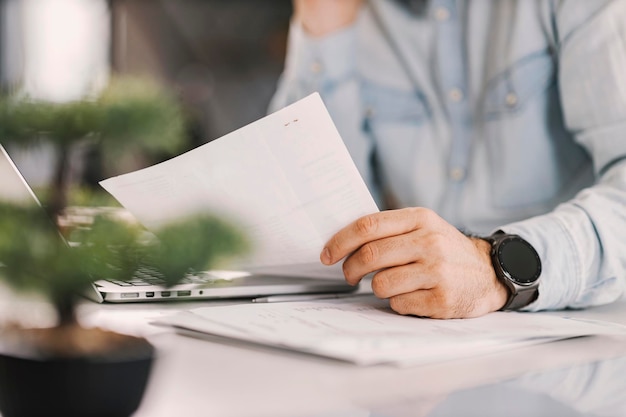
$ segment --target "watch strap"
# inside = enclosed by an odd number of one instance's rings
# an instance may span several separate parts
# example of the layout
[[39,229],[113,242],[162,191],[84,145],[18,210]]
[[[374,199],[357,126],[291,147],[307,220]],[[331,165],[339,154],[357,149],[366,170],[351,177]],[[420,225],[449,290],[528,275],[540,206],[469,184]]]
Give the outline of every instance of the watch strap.
[[518,310],[528,305],[533,302],[538,298],[539,292],[537,286],[533,286],[528,288],[524,288],[516,291],[511,291],[510,295],[505,305],[500,309],[501,311],[510,310]]

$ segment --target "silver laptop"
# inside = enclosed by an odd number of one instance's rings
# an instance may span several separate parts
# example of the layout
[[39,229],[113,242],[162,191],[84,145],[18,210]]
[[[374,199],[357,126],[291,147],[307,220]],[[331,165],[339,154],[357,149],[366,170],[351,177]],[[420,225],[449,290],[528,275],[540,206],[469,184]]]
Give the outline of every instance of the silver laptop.
[[[96,302],[124,303],[129,302],[238,298],[254,298],[264,296],[288,294],[310,294],[343,293],[355,291],[358,287],[349,285],[342,281],[304,277],[251,274],[240,271],[208,271],[182,277],[180,284],[170,287],[162,287],[158,271],[150,268],[140,268],[134,276],[125,281],[113,280],[98,280],[93,283],[85,295]],[[0,200],[15,202],[24,204],[41,206],[40,202],[2,145],[0,143]],[[42,207],[42,217],[48,215]]]

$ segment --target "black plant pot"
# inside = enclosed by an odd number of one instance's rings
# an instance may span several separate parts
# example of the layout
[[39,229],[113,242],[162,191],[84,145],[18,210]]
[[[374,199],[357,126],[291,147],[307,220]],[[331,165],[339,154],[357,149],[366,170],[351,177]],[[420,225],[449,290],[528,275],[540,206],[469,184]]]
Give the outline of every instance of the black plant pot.
[[68,357],[43,357],[39,354],[27,353],[0,353],[0,412],[3,417],[41,417],[52,416],[75,417],[128,417],[139,407],[150,373],[154,357],[154,349],[145,339],[133,338],[130,349],[127,345],[122,349],[113,349],[109,352]]

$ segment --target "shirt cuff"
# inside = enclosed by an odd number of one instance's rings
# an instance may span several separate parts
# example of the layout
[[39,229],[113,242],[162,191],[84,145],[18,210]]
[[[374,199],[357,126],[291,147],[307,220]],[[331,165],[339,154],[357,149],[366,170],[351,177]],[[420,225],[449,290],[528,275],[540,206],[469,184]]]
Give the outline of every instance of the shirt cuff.
[[[598,248],[592,242],[596,239],[587,239],[594,235],[593,227],[589,222],[581,221],[585,216],[578,207],[571,205],[564,205],[558,209],[558,214],[551,213],[498,228],[508,234],[517,234],[530,243],[538,253],[542,263],[542,269],[539,286],[539,298],[522,310],[533,311],[555,309],[560,309],[574,306],[580,297],[584,287],[583,278],[583,270],[592,266],[583,264],[582,259],[597,259],[599,254],[595,252]],[[579,248],[573,236],[584,237],[588,244],[585,248]]]
[[319,91],[325,84],[333,84],[352,75],[356,72],[356,31],[355,24],[322,37],[316,38],[309,36],[298,22],[292,22],[290,28],[285,73],[286,77],[297,82],[316,83]]

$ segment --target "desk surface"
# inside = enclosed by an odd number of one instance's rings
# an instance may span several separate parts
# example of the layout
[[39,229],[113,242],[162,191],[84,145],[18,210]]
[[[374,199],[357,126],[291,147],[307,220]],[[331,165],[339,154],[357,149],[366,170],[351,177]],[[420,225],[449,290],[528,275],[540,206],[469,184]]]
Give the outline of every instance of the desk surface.
[[[143,402],[135,417],[196,416],[357,417],[460,416],[592,416],[625,416],[626,410],[626,339],[606,337],[579,338],[523,348],[507,352],[453,362],[406,368],[387,366],[362,367],[333,360],[211,337],[201,339],[180,335],[167,328],[149,325],[154,318],[180,310],[228,302],[165,304],[101,305],[88,302],[81,305],[80,314],[85,324],[146,336],[158,348],[158,358]],[[573,312],[573,316],[610,320],[626,324],[626,299],[615,304]]]

